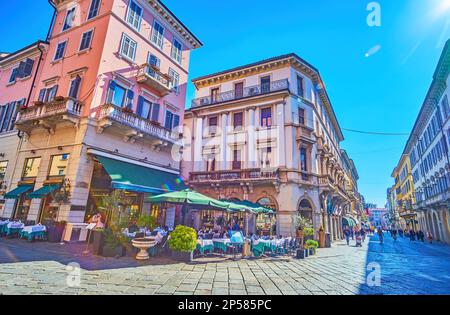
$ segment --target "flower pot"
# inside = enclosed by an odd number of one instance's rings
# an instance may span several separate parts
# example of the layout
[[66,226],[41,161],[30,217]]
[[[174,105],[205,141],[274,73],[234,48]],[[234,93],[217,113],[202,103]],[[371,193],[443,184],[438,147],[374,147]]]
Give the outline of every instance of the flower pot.
[[66,99],[62,96],[57,96],[53,99],[57,102],[61,102],[65,100]]
[[177,261],[182,262],[188,263],[193,261],[193,252],[194,251],[190,252],[172,251],[172,258]]
[[308,252],[309,250],[309,255],[312,256],[315,254],[314,249],[315,248],[309,248]]
[[65,224],[61,223],[56,223],[56,224],[48,226],[47,227],[47,236],[48,242],[55,243],[57,243],[61,242],[65,226]]
[[298,239],[303,239],[304,237],[304,231],[302,230],[297,230],[296,234]]
[[320,232],[319,230],[319,247],[321,248],[325,248],[325,233],[322,229]]
[[309,255],[309,250],[308,249],[304,249],[304,253],[305,257],[308,257]]
[[102,255],[102,251],[104,244],[104,234],[102,230],[93,230],[91,235],[93,246],[93,254],[96,255]]
[[296,253],[296,259],[304,259],[305,257],[305,250],[303,249],[298,249]]
[[121,246],[115,247],[104,246],[102,250],[102,256],[105,257],[112,257],[117,258],[125,256],[126,252],[125,247]]

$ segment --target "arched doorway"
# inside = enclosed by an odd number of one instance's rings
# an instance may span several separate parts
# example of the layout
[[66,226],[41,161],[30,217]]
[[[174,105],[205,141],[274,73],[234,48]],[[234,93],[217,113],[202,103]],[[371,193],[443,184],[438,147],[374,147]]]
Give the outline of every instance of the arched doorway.
[[[259,235],[277,235],[276,224],[276,214],[259,214],[256,218],[256,233]],[[277,205],[268,197],[264,197],[257,200],[256,203],[257,203],[264,207],[272,209],[276,212],[277,210]]]

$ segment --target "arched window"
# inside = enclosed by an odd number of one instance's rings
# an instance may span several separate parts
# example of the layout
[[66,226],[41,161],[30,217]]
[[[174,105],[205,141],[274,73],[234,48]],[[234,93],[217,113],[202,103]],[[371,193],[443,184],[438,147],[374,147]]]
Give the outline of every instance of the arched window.
[[300,215],[305,218],[312,220],[313,218],[313,209],[311,203],[306,199],[304,199],[300,202],[298,212],[299,210],[299,215]]

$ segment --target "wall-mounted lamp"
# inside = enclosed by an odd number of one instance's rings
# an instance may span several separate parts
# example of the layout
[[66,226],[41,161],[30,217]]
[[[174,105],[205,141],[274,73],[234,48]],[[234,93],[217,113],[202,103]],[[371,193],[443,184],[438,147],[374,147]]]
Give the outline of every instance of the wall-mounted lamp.
[[36,154],[36,151],[35,150],[31,150],[32,155],[33,154]]
[[57,150],[58,149],[60,151],[64,150],[63,149],[63,147],[62,146],[58,146]]

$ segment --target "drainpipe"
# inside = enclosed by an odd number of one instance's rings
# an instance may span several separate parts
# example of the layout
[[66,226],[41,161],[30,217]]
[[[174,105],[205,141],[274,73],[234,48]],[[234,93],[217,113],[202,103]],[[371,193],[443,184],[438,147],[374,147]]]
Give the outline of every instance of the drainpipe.
[[57,9],[55,5],[52,0],[48,0],[48,3],[52,6],[54,10],[53,15],[49,29],[47,34],[46,41],[49,41],[53,27],[55,22],[57,11]]

